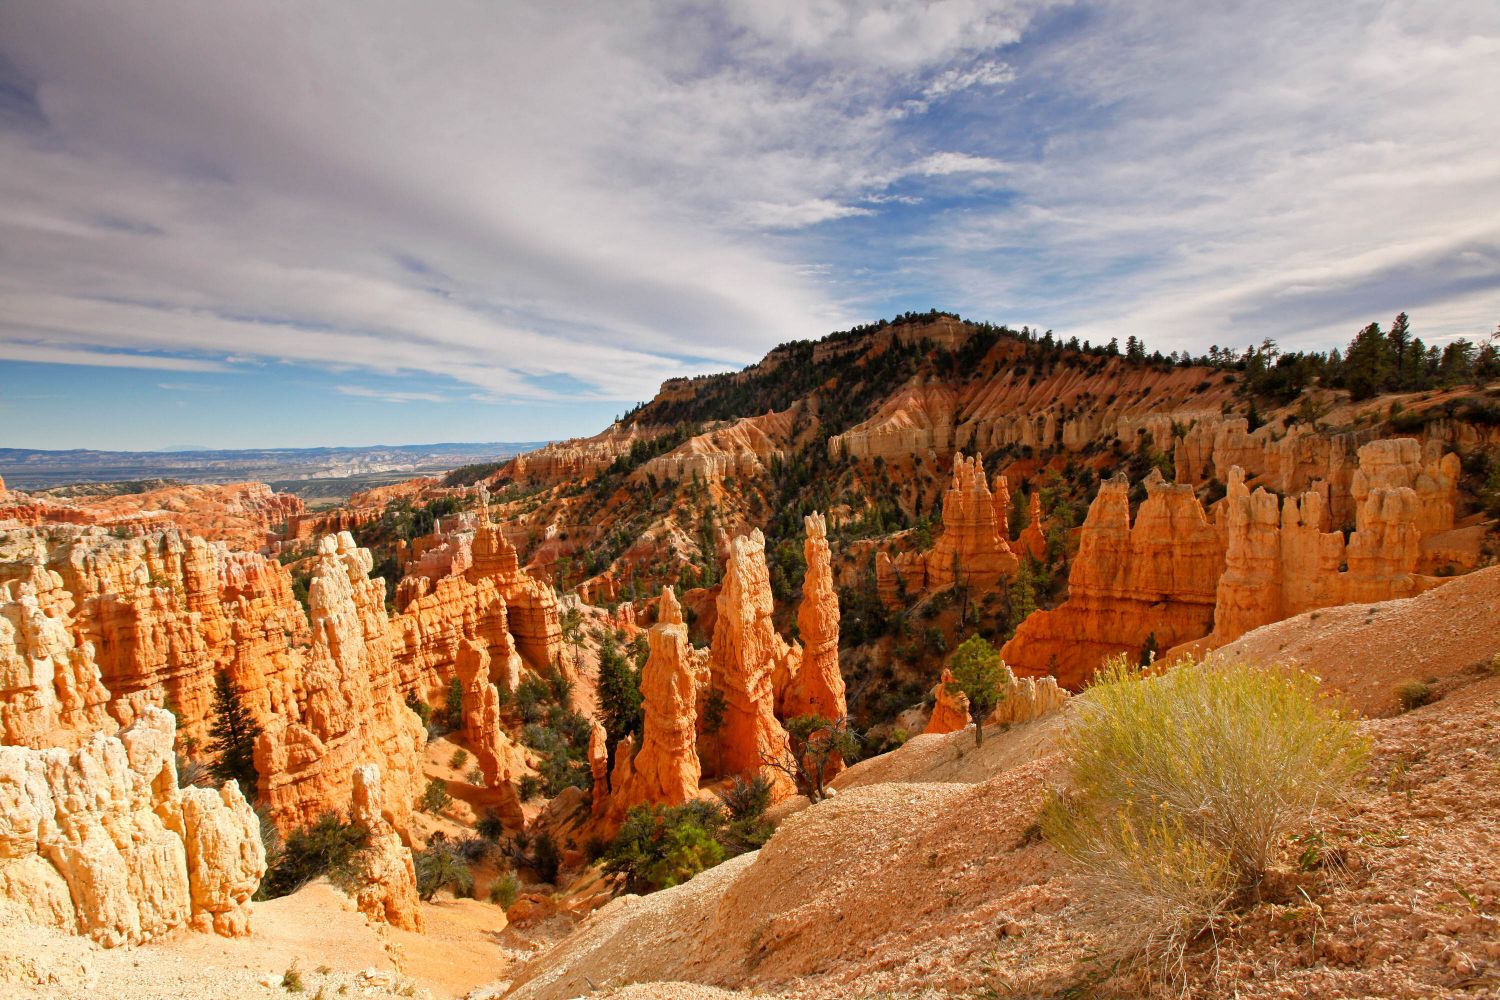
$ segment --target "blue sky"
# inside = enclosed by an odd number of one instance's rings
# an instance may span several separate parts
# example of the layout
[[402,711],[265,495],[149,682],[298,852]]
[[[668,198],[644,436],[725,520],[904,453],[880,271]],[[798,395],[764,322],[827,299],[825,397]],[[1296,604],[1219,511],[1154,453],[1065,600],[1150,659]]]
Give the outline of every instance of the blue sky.
[[1331,346],[1404,308],[1427,340],[1489,333],[1500,319],[1500,10],[1493,0],[1213,3],[1014,0],[517,3],[245,2],[13,0],[0,6],[0,446],[126,448],[344,445],[459,440],[524,440],[592,433],[670,376],[742,367],[777,343],[929,306],[1096,340],[1136,335],[1164,351],[1276,339],[1285,347]]

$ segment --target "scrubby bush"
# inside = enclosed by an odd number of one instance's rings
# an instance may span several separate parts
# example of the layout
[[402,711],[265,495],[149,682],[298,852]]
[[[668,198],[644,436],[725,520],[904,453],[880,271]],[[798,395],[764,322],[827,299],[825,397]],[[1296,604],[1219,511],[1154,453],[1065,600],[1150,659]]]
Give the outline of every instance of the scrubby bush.
[[493,844],[498,843],[504,832],[503,820],[494,810],[487,810],[477,823],[475,828],[478,835]]
[[516,902],[519,892],[519,882],[513,873],[507,872],[494,879],[489,888],[488,897],[490,902],[507,909]]
[[333,812],[323,814],[313,825],[296,829],[284,838],[276,837],[274,827],[263,819],[263,838],[268,849],[267,872],[257,893],[259,899],[277,898],[291,893],[317,878],[325,876],[342,888],[353,886],[364,876],[363,853],[369,842],[369,830],[361,823],[347,823]]
[[756,774],[748,779],[743,776],[736,777],[730,787],[718,793],[730,820],[718,833],[718,838],[732,855],[742,853],[762,847],[775,830],[765,818],[765,813],[771,804],[772,783],[764,774]]
[[1319,694],[1317,680],[1302,672],[1237,663],[1212,667],[1185,665],[1155,676],[1142,676],[1120,657],[1105,667],[1078,705],[1075,720],[1064,742],[1070,761],[1068,793],[1048,796],[1041,827],[1048,839],[1082,869],[1089,894],[1106,915],[1117,946],[1153,970],[1180,977],[1184,949],[1242,894],[1252,892],[1261,882],[1278,844],[1314,807],[1338,794],[1361,767],[1368,747],[1349,719]]
[[561,856],[555,841],[547,833],[540,833],[532,842],[531,851],[526,860],[536,873],[541,881],[547,883],[555,883],[561,866]]
[[1434,692],[1430,683],[1417,680],[1411,680],[1399,684],[1394,691],[1399,705],[1403,711],[1409,711],[1426,705],[1434,700]]
[[468,753],[462,748],[455,748],[449,759],[449,767],[454,770],[462,770],[468,761]]
[[423,901],[430,901],[441,889],[448,888],[456,899],[472,895],[474,882],[469,865],[459,853],[458,845],[445,841],[438,841],[413,856],[418,894]]
[[437,778],[431,778],[425,788],[420,801],[420,809],[435,816],[452,803],[452,797],[448,790],[445,782]]
[[605,871],[623,876],[630,892],[644,893],[680,884],[699,872],[718,864],[725,858],[725,849],[716,836],[725,823],[724,812],[716,805],[698,799],[679,806],[645,805],[631,809],[619,833],[605,854]]

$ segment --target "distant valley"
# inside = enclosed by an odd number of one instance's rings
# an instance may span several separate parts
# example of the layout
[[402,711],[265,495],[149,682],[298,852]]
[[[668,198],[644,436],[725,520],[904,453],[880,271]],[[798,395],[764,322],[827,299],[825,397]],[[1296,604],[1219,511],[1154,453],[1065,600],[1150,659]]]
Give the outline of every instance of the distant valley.
[[309,501],[345,498],[355,492],[423,474],[435,474],[468,464],[495,462],[542,446],[545,442],[464,442],[393,446],[134,452],[79,449],[58,451],[0,448],[0,477],[12,488],[35,491],[88,483],[119,483],[127,493],[131,484],[151,480],[169,480],[181,483],[214,484],[249,480],[268,482],[278,491],[294,493]]

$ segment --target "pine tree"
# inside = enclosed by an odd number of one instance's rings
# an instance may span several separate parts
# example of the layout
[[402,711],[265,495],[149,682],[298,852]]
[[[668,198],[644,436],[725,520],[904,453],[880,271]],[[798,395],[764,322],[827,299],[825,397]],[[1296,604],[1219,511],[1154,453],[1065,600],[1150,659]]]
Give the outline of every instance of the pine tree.
[[975,724],[976,746],[982,746],[984,721],[1004,695],[1001,685],[1003,674],[1002,662],[997,650],[980,635],[974,634],[959,646],[949,661],[949,667],[953,680],[946,686],[951,693],[963,693],[968,699],[971,719]]
[[220,670],[216,676],[214,698],[214,716],[207,748],[214,757],[208,769],[217,781],[236,780],[247,799],[253,802],[258,796],[258,776],[254,763],[254,745],[263,730],[245,706],[238,686],[228,672]]

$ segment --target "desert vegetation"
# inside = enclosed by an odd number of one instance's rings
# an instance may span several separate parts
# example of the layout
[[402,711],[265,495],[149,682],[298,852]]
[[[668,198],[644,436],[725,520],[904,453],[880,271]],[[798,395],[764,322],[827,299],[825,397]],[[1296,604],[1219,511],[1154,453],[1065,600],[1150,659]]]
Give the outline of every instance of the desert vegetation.
[[1287,842],[1318,806],[1329,803],[1346,788],[1365,760],[1366,743],[1347,714],[1319,693],[1317,679],[1303,672],[1240,662],[1208,667],[1188,664],[1147,676],[1120,657],[1107,666],[1077,705],[1074,722],[1064,743],[1068,783],[1048,799],[1041,820],[1046,838],[1077,865],[1114,947],[1154,977],[1181,983],[1185,950],[1211,931],[1225,911],[1258,897]]

